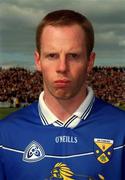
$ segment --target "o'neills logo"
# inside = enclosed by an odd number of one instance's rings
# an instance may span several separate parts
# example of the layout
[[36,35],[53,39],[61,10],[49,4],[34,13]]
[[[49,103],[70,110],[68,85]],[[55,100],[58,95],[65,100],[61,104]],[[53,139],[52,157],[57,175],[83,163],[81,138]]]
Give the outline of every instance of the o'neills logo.
[[55,137],[55,142],[58,143],[77,143],[78,141],[77,137],[73,136],[59,136]]

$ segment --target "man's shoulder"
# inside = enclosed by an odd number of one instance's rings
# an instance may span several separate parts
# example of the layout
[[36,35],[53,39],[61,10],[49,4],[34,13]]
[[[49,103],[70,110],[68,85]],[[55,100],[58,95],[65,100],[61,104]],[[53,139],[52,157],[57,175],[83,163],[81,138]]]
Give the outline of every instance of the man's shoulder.
[[102,113],[105,115],[110,116],[119,117],[119,116],[124,118],[125,120],[125,111],[121,109],[120,108],[115,106],[100,99],[96,98],[95,97],[95,101],[94,106],[95,112]]

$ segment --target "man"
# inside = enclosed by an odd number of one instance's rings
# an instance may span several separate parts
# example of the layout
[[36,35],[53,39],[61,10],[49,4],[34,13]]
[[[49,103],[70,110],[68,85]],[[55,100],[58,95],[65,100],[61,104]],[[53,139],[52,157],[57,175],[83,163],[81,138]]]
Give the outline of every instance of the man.
[[43,75],[44,92],[40,93],[39,101],[34,103],[29,106],[14,113],[2,121],[0,123],[0,180],[24,180],[28,179],[37,180],[61,179],[68,180],[121,180],[125,179],[125,153],[124,149],[125,143],[125,112],[122,111],[94,97],[94,94],[92,88],[88,87],[86,81],[88,73],[90,72],[93,66],[95,58],[95,53],[93,52],[94,40],[94,35],[92,25],[86,17],[76,12],[69,10],[59,10],[48,14],[38,26],[36,36],[36,50],[34,54],[35,63],[37,68]]

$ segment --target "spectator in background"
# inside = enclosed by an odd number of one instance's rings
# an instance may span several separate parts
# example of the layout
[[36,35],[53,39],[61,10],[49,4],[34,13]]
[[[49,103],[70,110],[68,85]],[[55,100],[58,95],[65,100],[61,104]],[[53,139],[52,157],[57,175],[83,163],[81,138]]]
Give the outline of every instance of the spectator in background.
[[[0,102],[11,102],[15,96],[19,98],[19,101],[21,106],[30,104],[31,103],[38,99],[41,89],[43,89],[42,76],[38,71],[31,71],[21,68],[12,68],[8,69],[1,69],[0,72]],[[92,71],[90,73],[88,79],[88,84],[93,87],[94,93],[95,91],[96,96],[110,103],[118,106],[123,105],[125,104],[125,97],[124,93],[125,91],[125,72],[124,67],[94,67]],[[14,78],[13,80],[13,76],[17,78],[16,79]]]

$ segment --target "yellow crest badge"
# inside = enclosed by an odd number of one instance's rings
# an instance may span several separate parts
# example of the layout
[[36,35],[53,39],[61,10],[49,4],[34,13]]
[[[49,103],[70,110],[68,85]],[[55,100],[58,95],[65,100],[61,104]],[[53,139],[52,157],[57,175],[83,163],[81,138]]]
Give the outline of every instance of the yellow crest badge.
[[113,149],[113,140],[108,139],[104,139],[96,138],[94,140],[94,151],[97,159],[100,163],[104,164],[110,161],[112,155]]

